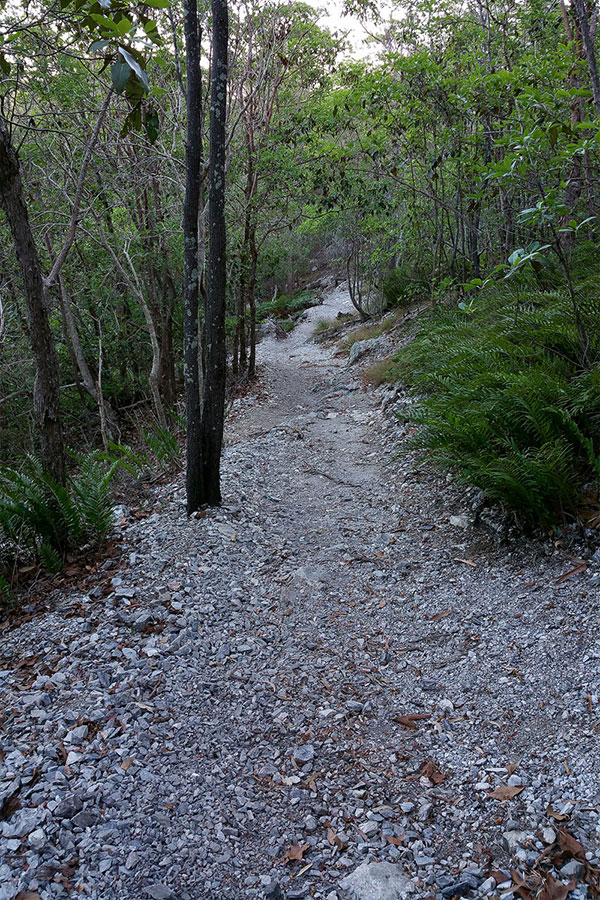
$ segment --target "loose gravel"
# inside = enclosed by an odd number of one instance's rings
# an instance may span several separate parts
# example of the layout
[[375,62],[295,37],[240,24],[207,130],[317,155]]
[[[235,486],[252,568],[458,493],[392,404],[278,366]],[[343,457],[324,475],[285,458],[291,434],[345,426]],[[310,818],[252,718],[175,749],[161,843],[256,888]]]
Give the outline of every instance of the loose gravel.
[[224,506],[186,520],[182,480],[155,487],[149,516],[125,515],[118,532],[120,555],[106,562],[91,593],[60,595],[49,612],[1,632],[0,900],[79,897],[86,900],[221,900],[250,898],[416,898],[549,896],[550,878],[571,884],[570,900],[594,898],[600,855],[600,667],[598,561],[590,557],[586,571],[560,579],[575,567],[558,546],[524,541],[503,546],[472,524],[471,497],[419,465],[394,412],[410,401],[401,392],[364,389],[357,366],[309,340],[316,321],[349,309],[347,294],[337,288],[284,340],[266,339],[261,346],[265,398],[237,400],[231,413],[223,464]]

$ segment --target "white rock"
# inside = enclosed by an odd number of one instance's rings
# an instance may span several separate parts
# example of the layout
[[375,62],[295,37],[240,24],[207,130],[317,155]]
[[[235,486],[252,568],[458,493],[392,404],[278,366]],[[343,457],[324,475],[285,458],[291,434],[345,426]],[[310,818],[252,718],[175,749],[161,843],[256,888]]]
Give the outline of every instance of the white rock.
[[46,835],[43,829],[39,828],[29,834],[28,842],[33,849],[37,850],[41,850],[45,845],[47,841]]
[[368,863],[364,862],[352,873],[340,882],[340,887],[348,900],[405,900],[413,891],[412,881],[403,873],[399,866],[391,863],[379,862]]
[[467,515],[459,515],[457,516],[450,516],[449,522],[451,526],[455,527],[464,528],[468,528],[469,522]]

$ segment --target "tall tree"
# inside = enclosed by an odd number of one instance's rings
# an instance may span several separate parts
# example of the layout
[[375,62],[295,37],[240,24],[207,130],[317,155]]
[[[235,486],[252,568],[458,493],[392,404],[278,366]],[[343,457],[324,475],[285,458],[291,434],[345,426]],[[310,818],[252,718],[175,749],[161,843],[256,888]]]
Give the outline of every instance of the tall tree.
[[204,501],[204,491],[201,438],[201,414],[199,347],[199,288],[201,276],[199,265],[198,221],[200,213],[201,193],[201,169],[203,165],[202,130],[203,113],[202,108],[201,41],[196,0],[184,0],[184,25],[186,48],[187,87],[186,94],[187,116],[186,167],[186,183],[183,224],[184,244],[184,377],[186,416],[186,447],[187,455],[186,480],[187,512],[192,514]]
[[221,502],[220,476],[220,462],[223,436],[226,375],[226,342],[225,325],[226,277],[225,171],[228,64],[228,15],[227,0],[212,0],[212,59],[210,121],[209,194],[209,238],[208,283],[204,329],[203,352],[202,443],[204,502],[214,506]]
[[186,488],[188,515],[204,504],[217,505],[221,502],[220,463],[223,437],[226,377],[226,344],[225,321],[226,284],[225,168],[228,67],[228,10],[226,0],[212,0],[212,58],[210,116],[208,242],[209,240],[208,277],[202,347],[202,380],[200,376],[198,357],[198,313],[201,275],[199,261],[198,223],[201,215],[202,154],[202,94],[200,60],[201,45],[196,0],[185,0],[185,28],[188,77],[187,94],[188,125],[186,155],[186,193],[184,215],[185,308],[184,313],[184,368],[187,426],[187,455]]
[[50,326],[45,285],[38,252],[31,227],[24,195],[18,156],[12,144],[6,120],[0,114],[0,203],[6,215],[11,232],[23,282],[26,304],[28,329],[35,363],[34,408],[39,431],[41,457],[44,469],[60,483],[65,483],[65,457],[60,408],[60,387],[58,358]]

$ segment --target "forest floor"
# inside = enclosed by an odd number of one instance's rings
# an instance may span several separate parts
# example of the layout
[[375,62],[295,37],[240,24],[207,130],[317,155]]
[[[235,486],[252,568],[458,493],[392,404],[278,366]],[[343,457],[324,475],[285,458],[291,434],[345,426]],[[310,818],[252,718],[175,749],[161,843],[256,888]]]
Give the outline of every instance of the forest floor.
[[221,900],[271,897],[376,900],[462,896],[511,898],[519,882],[520,897],[565,898],[554,879],[570,884],[572,900],[597,896],[600,835],[600,610],[594,577],[555,546],[525,541],[503,545],[470,524],[470,502],[463,490],[417,465],[418,458],[403,448],[406,429],[397,424],[389,394],[365,388],[356,365],[309,339],[317,321],[350,307],[344,290],[331,290],[286,340],[266,339],[260,346],[261,390],[233,404],[223,462],[224,506],[187,520],[182,479],[156,487],[146,512],[128,511],[119,528],[120,553],[103,565],[92,591],[55,594],[46,612],[1,633],[0,668],[3,725],[0,741],[0,900],[77,897],[99,900]]

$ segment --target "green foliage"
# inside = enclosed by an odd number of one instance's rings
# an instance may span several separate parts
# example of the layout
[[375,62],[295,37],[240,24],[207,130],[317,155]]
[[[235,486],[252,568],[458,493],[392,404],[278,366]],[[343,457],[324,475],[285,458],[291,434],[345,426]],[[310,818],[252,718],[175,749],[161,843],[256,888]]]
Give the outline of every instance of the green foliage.
[[271,317],[279,319],[292,319],[305,310],[315,305],[316,300],[313,291],[303,290],[291,297],[285,294],[279,294],[275,299],[258,303],[256,309],[256,317],[259,322]]
[[425,447],[429,458],[443,467],[457,470],[465,481],[480,488],[489,499],[515,509],[524,522],[548,527],[567,516],[576,517],[583,484],[600,478],[600,293],[589,293],[580,299],[593,340],[589,366],[583,370],[578,360],[578,331],[572,319],[569,298],[560,293],[529,292],[518,299],[503,286],[484,293],[468,313],[460,309],[437,309],[428,316],[414,340],[394,361],[394,372],[422,395],[410,418],[422,425],[416,442]]
[[145,443],[154,455],[159,464],[163,466],[170,466],[178,464],[181,459],[181,449],[176,436],[169,428],[160,426],[157,424],[152,428],[143,428],[142,432]]
[[44,567],[52,571],[59,570],[68,551],[87,543],[98,544],[114,524],[110,486],[117,464],[107,465],[92,454],[78,459],[79,465],[77,473],[70,478],[66,487],[57,484],[42,468],[38,459],[29,456],[20,470],[8,467],[0,467],[0,535],[3,545],[3,555],[17,556],[24,552],[32,553]]
[[426,279],[413,275],[406,267],[398,266],[389,271],[383,280],[383,294],[387,308],[398,306],[404,307],[409,305],[416,300],[431,296],[431,286]]

